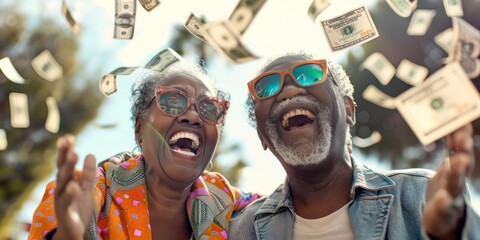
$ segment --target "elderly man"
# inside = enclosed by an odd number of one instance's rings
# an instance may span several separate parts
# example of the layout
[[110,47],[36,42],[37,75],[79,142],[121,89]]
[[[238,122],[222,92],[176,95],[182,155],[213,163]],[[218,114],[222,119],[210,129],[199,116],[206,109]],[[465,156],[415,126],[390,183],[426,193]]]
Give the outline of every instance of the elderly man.
[[309,56],[292,54],[277,58],[265,66],[258,77],[248,83],[250,95],[247,105],[264,149],[269,149],[278,159],[287,173],[286,182],[270,195],[255,202],[240,214],[231,220],[229,239],[419,239],[423,238],[446,239],[480,239],[480,219],[462,193],[466,192],[465,177],[474,164],[472,129],[470,124],[447,136],[448,147],[451,152],[451,169],[440,167],[436,172],[418,169],[400,170],[381,173],[369,169],[352,156],[349,129],[355,122],[355,107],[352,84],[341,66],[324,60],[314,60]]

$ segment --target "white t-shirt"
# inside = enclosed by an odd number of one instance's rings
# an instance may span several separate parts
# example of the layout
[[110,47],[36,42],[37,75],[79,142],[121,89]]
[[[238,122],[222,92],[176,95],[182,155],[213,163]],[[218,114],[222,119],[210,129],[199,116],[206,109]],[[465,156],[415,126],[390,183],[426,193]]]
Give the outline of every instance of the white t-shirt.
[[313,239],[317,240],[322,239],[349,240],[353,240],[354,238],[353,231],[350,222],[348,212],[348,204],[334,212],[329,215],[322,218],[314,219],[307,219],[303,218],[296,214],[295,215],[295,219],[293,231],[293,240],[309,240]]

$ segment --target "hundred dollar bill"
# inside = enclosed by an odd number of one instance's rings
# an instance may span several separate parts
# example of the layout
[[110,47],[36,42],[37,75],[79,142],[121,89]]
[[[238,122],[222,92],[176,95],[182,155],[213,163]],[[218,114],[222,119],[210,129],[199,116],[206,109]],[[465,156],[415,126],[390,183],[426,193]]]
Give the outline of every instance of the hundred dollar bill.
[[459,128],[475,120],[480,117],[480,97],[477,90],[464,71],[458,62],[447,65],[436,72],[431,76],[421,85],[410,89],[400,95],[395,99],[395,103],[400,113],[423,145],[427,145],[449,134]]
[[78,36],[81,30],[81,29],[80,25],[76,22],[71,13],[64,0],[62,0],[62,12],[65,17],[67,20],[73,32]]
[[366,7],[361,7],[350,11],[340,16],[324,21],[320,21],[332,51],[337,51],[360,44],[362,44],[378,37],[379,35],[375,25]]
[[117,91],[117,83],[116,76],[119,75],[129,75],[133,72],[139,67],[137,66],[133,67],[120,67],[103,76],[99,83],[99,87],[102,93],[106,96],[110,95]]
[[115,19],[114,34],[114,38],[121,39],[132,39],[134,32],[135,23],[136,9],[136,0],[115,0]]
[[11,126],[15,128],[25,128],[29,127],[30,123],[29,118],[28,101],[28,97],[27,94],[21,93],[17,93],[13,92],[9,94],[10,109],[11,117]]
[[406,18],[410,16],[412,12],[416,9],[418,2],[418,0],[386,0],[386,1],[395,13],[402,17]]
[[235,30],[231,26],[228,21],[219,21],[221,22],[212,23],[205,26],[206,36],[208,41],[213,48],[231,62],[236,64],[246,62],[258,58],[250,52],[243,44],[240,39],[240,37]]
[[46,103],[48,111],[48,113],[45,124],[45,129],[48,131],[53,133],[57,133],[59,129],[60,123],[60,115],[58,107],[57,102],[54,97],[47,97],[46,99]]
[[396,76],[401,80],[411,85],[415,86],[420,85],[427,76],[428,74],[428,69],[425,67],[416,64],[406,59],[403,59],[398,67],[396,71]]
[[154,56],[145,66],[145,68],[146,68],[160,72],[164,71],[166,69],[172,64],[178,61],[184,61],[184,59],[176,52],[172,49],[168,48],[161,51]]
[[4,129],[0,129],[0,150],[4,150],[6,149],[8,145],[6,133]]
[[140,3],[145,10],[149,11],[151,10],[160,4],[161,3],[157,0],[139,0]]
[[204,42],[207,43],[207,39],[203,36],[205,32],[204,26],[203,25],[199,18],[197,18],[192,12],[184,25],[187,30],[192,34]]
[[435,43],[436,43],[446,52],[450,54],[451,48],[452,48],[453,34],[453,30],[452,28],[448,28],[448,29],[442,32],[436,36],[434,38]]
[[42,52],[32,60],[31,64],[33,68],[38,75],[44,79],[48,81],[53,82],[59,79],[63,76],[63,70],[59,63],[55,60],[53,56],[49,50],[45,50]]
[[436,15],[436,11],[434,10],[419,9],[414,12],[410,21],[409,25],[407,29],[407,34],[410,35],[415,35],[420,36],[425,34],[429,28],[433,19]]
[[229,18],[233,28],[241,35],[246,31],[248,27],[251,23],[258,12],[262,7],[265,4],[266,0],[240,0],[235,8]]
[[446,13],[449,17],[458,16],[463,16],[464,14],[463,10],[462,1],[460,0],[443,0],[444,8],[445,6]]
[[367,69],[384,85],[387,85],[395,74],[396,71],[395,68],[386,57],[382,54],[378,52],[375,52],[370,55],[360,66],[360,70]]
[[118,124],[116,123],[92,123],[92,126],[96,128],[105,129],[116,128]]
[[366,100],[384,108],[391,109],[395,109],[396,107],[394,102],[394,98],[386,94],[373,85],[369,85],[364,91],[361,96]]
[[365,148],[373,145],[381,141],[382,137],[380,133],[377,131],[373,131],[369,137],[365,138],[361,138],[357,136],[354,136],[352,139],[353,144],[358,147],[361,148]]
[[315,21],[320,14],[321,13],[327,8],[330,6],[330,2],[327,0],[314,0],[310,6],[308,10],[308,14],[314,23]]
[[8,79],[13,82],[19,84],[23,84],[25,83],[25,79],[19,74],[13,65],[9,57],[6,57],[0,60],[0,69],[7,78]]
[[460,62],[462,67],[470,78],[473,79],[477,78],[480,74],[480,31],[462,19],[458,17],[452,17],[453,25],[453,34],[452,49],[446,62]]

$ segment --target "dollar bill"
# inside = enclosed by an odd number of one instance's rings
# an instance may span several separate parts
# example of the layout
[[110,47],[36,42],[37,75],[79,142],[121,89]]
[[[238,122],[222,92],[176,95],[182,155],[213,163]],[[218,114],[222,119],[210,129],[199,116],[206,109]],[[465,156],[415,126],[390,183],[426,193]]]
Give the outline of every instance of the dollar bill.
[[385,0],[388,4],[396,14],[402,17],[406,18],[410,16],[412,12],[416,9],[418,2],[418,0]]
[[60,123],[60,115],[58,107],[57,102],[54,97],[47,97],[46,99],[46,103],[48,111],[48,113],[45,124],[45,129],[50,132],[53,133],[57,133],[59,129]]
[[418,9],[413,14],[408,27],[407,30],[407,34],[410,35],[422,36],[426,33],[430,26],[432,21],[436,14],[436,10]]
[[6,57],[0,60],[0,69],[7,78],[8,79],[13,82],[19,84],[23,84],[25,83],[25,79],[18,73],[11,61],[9,57]]
[[240,0],[239,2],[231,14],[229,18],[233,28],[241,35],[245,32],[257,14],[264,4],[265,4],[266,0]]
[[77,35],[79,35],[81,30],[81,29],[80,25],[76,22],[71,13],[65,2],[65,0],[62,0],[62,12],[69,24],[73,32]]
[[205,27],[206,36],[208,41],[213,48],[231,62],[236,64],[246,62],[258,58],[250,52],[242,43],[238,34],[231,26],[228,21],[221,21],[215,23],[207,24]]
[[206,43],[208,43],[206,38],[203,36],[205,32],[204,26],[203,25],[199,18],[197,17],[196,17],[192,12],[184,25],[187,30],[192,34],[201,40]]
[[379,35],[375,25],[366,6],[354,9],[344,14],[326,21],[321,21],[321,23],[329,44],[332,51],[337,51],[360,44],[362,44],[378,37]]
[[146,68],[160,72],[161,72],[168,68],[169,66],[178,61],[184,61],[184,59],[176,52],[172,49],[168,48],[161,51],[154,56],[145,66],[145,68]]
[[99,83],[99,87],[102,93],[106,96],[110,95],[117,91],[117,75],[129,75],[135,71],[138,67],[139,66],[134,66],[136,67],[119,67],[107,74],[103,76]]
[[8,144],[6,133],[4,129],[0,129],[0,150],[5,150],[7,148]]
[[394,98],[386,94],[373,85],[369,85],[364,91],[361,96],[366,100],[386,109],[395,109],[396,107],[394,102]]
[[160,4],[161,3],[157,0],[139,0],[140,3],[145,10],[149,11],[151,10]]
[[457,61],[461,63],[462,67],[470,78],[473,79],[477,78],[480,74],[480,31],[474,27],[464,20],[458,17],[452,17],[453,25],[453,34],[452,49],[446,62],[453,62]]
[[451,28],[447,28],[449,29],[445,30],[439,34],[434,37],[434,42],[440,46],[444,51],[450,54],[451,48],[452,48],[453,34],[453,29]]
[[135,24],[136,8],[136,0],[115,0],[115,19],[114,34],[114,38],[119,39],[132,39],[133,37]]
[[44,50],[37,56],[32,60],[31,64],[33,68],[38,75],[44,79],[48,81],[53,82],[59,79],[63,76],[63,70],[59,63],[57,62],[49,50]]
[[446,13],[449,17],[458,16],[463,16],[464,14],[463,10],[462,1],[460,0],[443,0],[444,8],[445,6]]
[[118,124],[116,123],[92,123],[92,126],[96,128],[103,129],[107,129],[116,128]]
[[395,74],[396,70],[395,68],[386,57],[382,54],[378,52],[375,52],[370,55],[360,66],[360,70],[367,69],[384,85],[387,85]]
[[416,64],[406,59],[403,59],[398,67],[396,71],[396,76],[401,80],[411,85],[416,86],[420,85],[428,75],[428,69],[425,67]]
[[9,94],[11,125],[11,126],[15,128],[25,128],[29,127],[30,123],[29,119],[28,98],[27,94],[21,93],[17,93],[13,92]]
[[371,146],[381,141],[382,137],[380,133],[377,131],[373,131],[369,137],[365,138],[361,138],[357,136],[354,136],[352,139],[352,143],[356,146],[360,148],[366,148]]
[[312,20],[314,22],[323,11],[330,6],[330,2],[327,0],[314,0],[310,6],[308,10],[308,14],[309,16]]
[[426,79],[422,85],[410,89],[400,95],[395,99],[395,103],[400,113],[423,145],[429,144],[449,134],[459,128],[475,120],[480,117],[480,97],[475,87],[466,74],[458,61],[445,66]]

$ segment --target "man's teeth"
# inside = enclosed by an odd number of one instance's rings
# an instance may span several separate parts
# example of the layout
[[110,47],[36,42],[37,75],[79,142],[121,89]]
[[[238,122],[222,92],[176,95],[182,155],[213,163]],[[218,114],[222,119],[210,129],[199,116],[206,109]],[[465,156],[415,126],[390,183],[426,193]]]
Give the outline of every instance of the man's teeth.
[[289,127],[289,123],[288,119],[292,117],[300,115],[304,115],[308,117],[309,119],[314,120],[315,118],[314,114],[311,111],[303,109],[295,109],[291,110],[282,116],[282,127],[287,128]]
[[198,149],[199,145],[199,139],[198,135],[195,134],[190,132],[179,132],[170,138],[169,142],[170,146],[171,144],[175,144],[179,139],[184,138],[190,139],[192,143],[191,144],[191,148],[195,150]]

